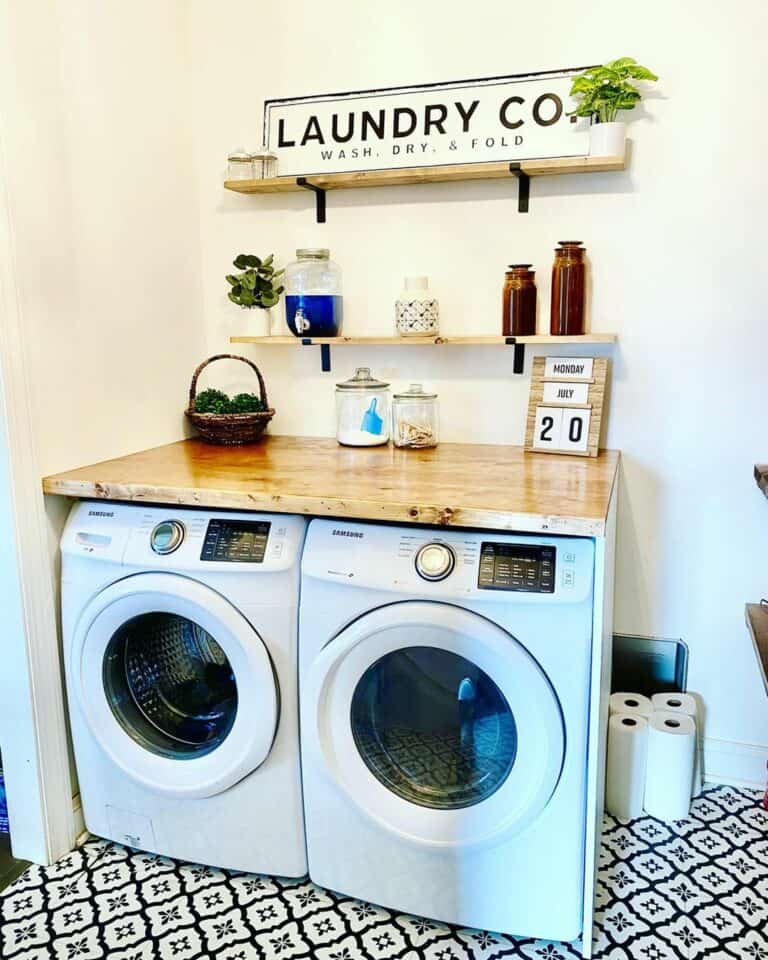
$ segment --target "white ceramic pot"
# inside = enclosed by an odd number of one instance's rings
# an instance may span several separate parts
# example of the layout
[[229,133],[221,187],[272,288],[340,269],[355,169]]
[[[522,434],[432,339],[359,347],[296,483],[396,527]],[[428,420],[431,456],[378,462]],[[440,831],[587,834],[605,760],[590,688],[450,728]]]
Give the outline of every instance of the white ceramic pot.
[[266,337],[271,335],[271,310],[255,307],[247,309],[248,317],[248,331],[250,336],[261,337]]
[[626,147],[626,122],[608,122],[606,123],[594,123],[589,127],[590,147],[590,155],[606,157],[611,156],[624,156]]

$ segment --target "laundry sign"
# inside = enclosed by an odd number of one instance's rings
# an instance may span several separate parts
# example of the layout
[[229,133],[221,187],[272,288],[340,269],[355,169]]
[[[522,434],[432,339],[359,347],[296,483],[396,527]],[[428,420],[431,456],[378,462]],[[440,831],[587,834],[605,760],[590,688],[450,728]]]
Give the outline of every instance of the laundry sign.
[[569,93],[573,77],[587,68],[580,68],[468,81],[271,100],[265,102],[264,138],[271,152],[277,155],[280,176],[304,176],[316,174],[580,156],[588,154],[588,127],[569,114],[576,106]]

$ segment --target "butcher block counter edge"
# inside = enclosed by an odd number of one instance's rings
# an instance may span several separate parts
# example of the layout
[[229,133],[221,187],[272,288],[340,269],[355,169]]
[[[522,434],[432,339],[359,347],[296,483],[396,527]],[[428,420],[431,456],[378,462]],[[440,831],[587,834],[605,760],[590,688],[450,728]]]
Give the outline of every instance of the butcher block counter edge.
[[445,443],[431,450],[405,450],[392,447],[352,448],[339,446],[334,439],[268,436],[260,444],[244,447],[220,447],[190,439],[49,476],[43,480],[44,493],[80,498],[299,514],[324,517],[599,537],[603,536],[620,460],[618,451],[602,451],[596,459],[526,453],[520,446]]

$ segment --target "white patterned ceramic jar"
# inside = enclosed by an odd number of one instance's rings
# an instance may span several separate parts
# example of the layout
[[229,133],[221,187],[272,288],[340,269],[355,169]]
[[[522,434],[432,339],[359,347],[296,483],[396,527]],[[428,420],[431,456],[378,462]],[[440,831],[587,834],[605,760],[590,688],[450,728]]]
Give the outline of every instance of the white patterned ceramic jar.
[[436,336],[439,332],[439,301],[430,294],[428,277],[406,277],[404,288],[395,304],[396,329],[399,336]]

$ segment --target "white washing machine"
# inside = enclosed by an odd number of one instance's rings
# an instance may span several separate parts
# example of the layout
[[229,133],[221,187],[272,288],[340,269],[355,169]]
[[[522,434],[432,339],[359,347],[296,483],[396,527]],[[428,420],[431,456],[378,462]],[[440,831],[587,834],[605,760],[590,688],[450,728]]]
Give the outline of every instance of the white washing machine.
[[297,631],[300,560],[307,522],[300,517],[83,502],[73,507],[62,538],[62,593],[64,650],[73,743],[86,826],[92,833],[140,849],[220,867],[298,877],[306,872],[298,738]]
[[303,557],[300,617],[300,672],[303,782],[310,877],[319,885],[392,908],[453,923],[524,936],[570,941],[581,934],[585,867],[585,807],[595,547],[590,539],[443,531],[315,520],[310,525]]

